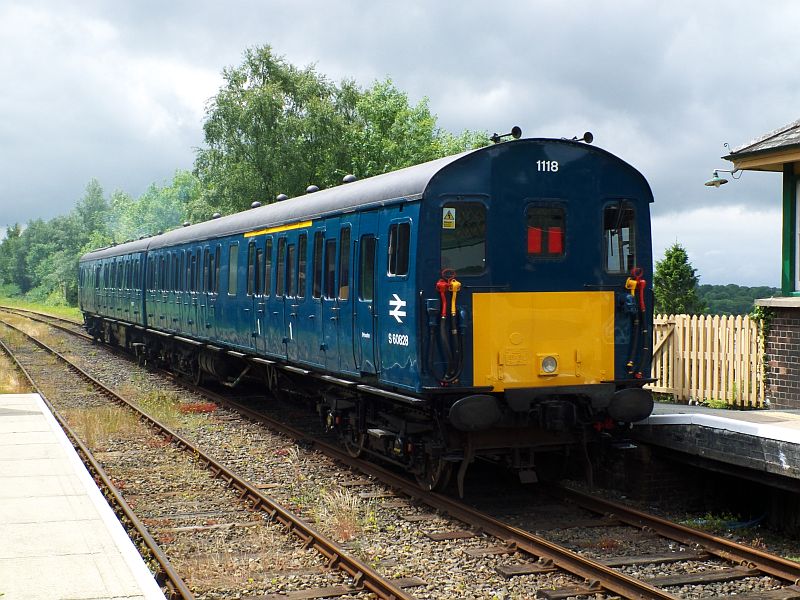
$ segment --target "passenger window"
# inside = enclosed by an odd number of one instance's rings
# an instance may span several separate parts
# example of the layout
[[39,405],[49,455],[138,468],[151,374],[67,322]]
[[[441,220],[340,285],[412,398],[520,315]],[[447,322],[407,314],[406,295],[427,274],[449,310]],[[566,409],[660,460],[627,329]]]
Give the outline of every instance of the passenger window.
[[264,278],[264,295],[270,295],[272,290],[271,285],[272,266],[273,256],[273,240],[271,237],[266,240],[266,250],[264,263],[265,267]]
[[485,270],[486,240],[486,209],[484,205],[479,203],[455,203],[445,205],[443,209],[441,237],[441,268],[454,271],[458,276],[474,276],[482,274]]
[[605,207],[603,216],[604,228],[604,242],[605,268],[607,272],[618,274],[628,274],[636,265],[635,228],[635,209],[631,202],[624,200],[620,200]]
[[325,246],[325,298],[335,298],[336,290],[336,252],[336,239],[327,239]]
[[222,246],[218,245],[215,250],[214,265],[214,282],[213,291],[218,294],[219,292],[219,284],[220,262],[221,247]]
[[359,299],[369,301],[373,300],[374,294],[374,270],[376,246],[376,240],[374,236],[370,235],[366,235],[361,237],[359,272]]
[[255,287],[254,287],[256,276],[256,264],[255,253],[256,247],[254,242],[250,242],[248,246],[248,260],[247,283],[247,295],[252,297]]
[[297,298],[303,298],[306,296],[306,282],[307,260],[307,234],[302,234],[299,236],[298,249],[298,283]]
[[536,204],[528,207],[526,213],[527,235],[527,253],[530,258],[554,258],[564,256],[566,235],[565,222],[565,210],[561,207]]
[[236,296],[237,292],[238,259],[238,245],[232,243],[229,248],[228,282],[228,295]]
[[[190,287],[190,291],[196,292],[198,288],[197,279],[197,275],[198,271],[197,266],[197,256],[192,252],[191,259]],[[234,286],[234,290],[233,294],[235,294],[235,283]]]
[[388,265],[388,274],[391,276],[402,276],[408,274],[410,237],[410,223],[404,222],[405,223],[391,224],[389,232]]
[[294,297],[296,296],[296,284],[297,280],[296,263],[296,246],[293,244],[289,244],[287,254],[287,271],[288,277],[287,296]]
[[261,278],[262,271],[263,257],[263,249],[257,247],[256,255],[255,270],[254,293],[259,294],[263,293]]
[[312,297],[317,299],[321,297],[322,290],[323,240],[323,231],[316,231],[314,237],[312,287]]
[[350,228],[343,228],[340,233],[339,260],[339,289],[338,298],[346,301],[349,297],[349,279],[350,257]]
[[211,267],[211,263],[212,259],[208,248],[205,248],[203,254],[203,279],[204,283],[202,291],[206,292],[210,291],[211,283],[212,272]]
[[276,296],[283,296],[285,288],[285,272],[286,250],[286,238],[281,238],[278,242],[276,279]]

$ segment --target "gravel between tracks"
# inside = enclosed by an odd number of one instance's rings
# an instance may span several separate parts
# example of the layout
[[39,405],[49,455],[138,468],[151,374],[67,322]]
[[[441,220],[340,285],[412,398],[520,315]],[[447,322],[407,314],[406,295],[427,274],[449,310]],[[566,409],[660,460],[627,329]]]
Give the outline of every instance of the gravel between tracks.
[[[582,583],[571,577],[559,573],[503,579],[495,567],[522,561],[518,556],[472,558],[463,552],[466,548],[493,545],[497,541],[482,535],[466,539],[432,542],[424,533],[462,529],[464,525],[442,516],[411,522],[404,517],[428,514],[428,509],[394,496],[381,484],[351,485],[361,477],[324,456],[220,407],[212,412],[178,414],[170,425],[202,447],[215,449],[210,453],[334,539],[342,543],[378,571],[390,577],[420,577],[430,584],[410,590],[417,598],[481,598],[494,599],[533,598],[537,589],[550,589]],[[278,569],[263,559],[264,548],[275,543],[273,538],[262,537],[262,544],[239,535],[242,525],[206,529],[196,544],[199,568],[253,580],[247,594],[257,595],[320,585],[315,573],[320,565],[296,566],[289,548],[280,553],[287,561]],[[71,341],[71,358],[91,371],[100,380],[147,407],[155,396],[180,405],[204,405],[206,400],[157,375],[87,343]],[[609,541],[594,541],[590,527],[541,532],[548,538],[593,556],[645,553],[648,543],[662,552],[675,547],[661,538],[625,540],[631,530],[603,534]],[[776,582],[767,576],[732,582],[668,590],[682,597],[693,598],[750,593],[776,587]],[[623,567],[631,575],[657,578],[687,568],[687,563]],[[188,519],[186,527],[215,525],[216,516]],[[700,571],[719,565],[715,560],[692,563],[691,569]],[[282,579],[274,574],[296,569],[298,574]],[[215,551],[225,541],[232,549]]]

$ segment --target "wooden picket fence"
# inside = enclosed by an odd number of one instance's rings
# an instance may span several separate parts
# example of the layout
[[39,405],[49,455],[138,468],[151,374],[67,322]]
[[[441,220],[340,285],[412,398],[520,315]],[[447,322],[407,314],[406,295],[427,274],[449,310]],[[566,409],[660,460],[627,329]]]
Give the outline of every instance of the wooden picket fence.
[[724,402],[730,406],[749,407],[762,407],[764,402],[763,345],[758,329],[759,324],[746,316],[692,315],[656,315],[654,320],[652,377],[657,378],[657,382],[649,386],[652,391],[673,395],[678,402]]

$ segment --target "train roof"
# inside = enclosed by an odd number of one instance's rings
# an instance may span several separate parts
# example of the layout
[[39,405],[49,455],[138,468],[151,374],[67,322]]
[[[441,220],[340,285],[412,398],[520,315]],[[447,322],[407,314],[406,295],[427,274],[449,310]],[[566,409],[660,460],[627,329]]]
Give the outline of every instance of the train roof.
[[[378,206],[405,201],[413,201],[421,198],[432,178],[445,167],[471,154],[490,151],[498,146],[490,146],[468,151],[361,180],[326,189],[170,231],[162,234],[93,251],[83,256],[82,261],[139,252],[231,235],[299,221],[312,220],[324,215],[349,212],[371,206]],[[614,155],[597,147],[573,141],[539,138],[529,138],[506,143],[554,142],[577,145],[608,156],[625,165],[645,180],[637,170]]]
[[240,212],[235,214],[177,229],[155,236],[93,251],[83,256],[81,260],[89,260],[170,246],[240,233],[260,228],[301,220],[310,220],[335,212],[346,212],[370,205],[380,206],[400,200],[412,201],[420,198],[432,177],[448,164],[479,150],[472,150],[446,157],[361,180]]

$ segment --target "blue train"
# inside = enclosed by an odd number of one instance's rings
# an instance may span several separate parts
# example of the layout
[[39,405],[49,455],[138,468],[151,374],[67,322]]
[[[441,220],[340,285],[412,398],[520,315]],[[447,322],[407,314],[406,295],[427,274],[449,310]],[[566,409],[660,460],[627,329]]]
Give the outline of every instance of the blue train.
[[99,340],[128,349],[143,362],[165,365],[197,381],[208,375],[231,387],[246,378],[261,377],[273,393],[313,398],[327,427],[336,430],[351,454],[370,453],[408,469],[426,489],[441,488],[457,468],[460,490],[466,468],[477,456],[502,461],[531,478],[551,454],[650,415],[654,401],[643,385],[651,381],[652,259],[649,207],[654,198],[645,177],[620,158],[580,140],[516,139],[359,181],[349,175],[343,185],[247,210],[240,213],[88,253],[80,259],[79,296],[87,330]]

